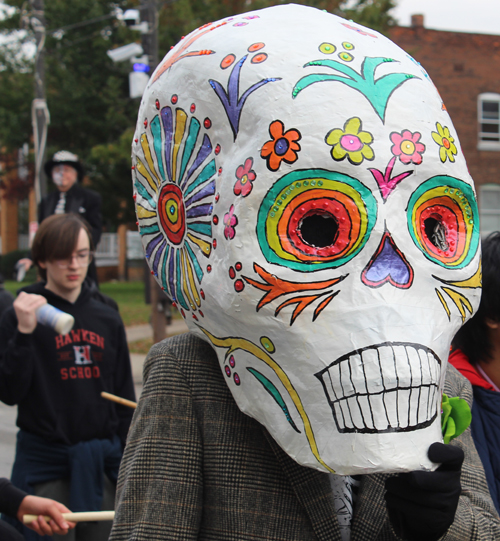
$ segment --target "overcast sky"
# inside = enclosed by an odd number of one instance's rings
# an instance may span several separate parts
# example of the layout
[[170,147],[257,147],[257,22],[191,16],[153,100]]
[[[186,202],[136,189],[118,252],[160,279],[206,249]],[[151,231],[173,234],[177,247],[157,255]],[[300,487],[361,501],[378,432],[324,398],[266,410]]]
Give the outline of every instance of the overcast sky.
[[447,30],[478,33],[500,34],[500,0],[397,0],[397,6],[392,13],[401,26],[410,26],[410,19],[412,14],[424,14],[425,18],[424,25],[428,28],[442,30]]

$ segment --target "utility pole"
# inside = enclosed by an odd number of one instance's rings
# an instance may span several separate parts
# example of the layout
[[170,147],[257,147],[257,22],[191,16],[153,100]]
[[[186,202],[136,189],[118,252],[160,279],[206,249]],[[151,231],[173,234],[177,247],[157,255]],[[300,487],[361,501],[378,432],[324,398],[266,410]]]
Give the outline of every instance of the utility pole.
[[44,195],[46,195],[46,184],[45,179],[42,173],[42,166],[44,161],[47,138],[47,129],[50,122],[50,117],[46,101],[45,88],[45,69],[44,60],[45,54],[44,50],[46,34],[44,11],[44,0],[30,0],[31,12],[30,22],[35,34],[36,44],[36,51],[34,71],[35,87],[35,97],[32,103],[32,122],[34,139],[35,161],[35,175],[34,182],[36,203],[39,204]]
[[158,11],[158,0],[141,0],[141,4],[143,8],[141,11],[141,20],[142,20],[148,23],[148,32],[142,34],[142,44],[144,51],[149,57],[149,61],[150,73],[152,73],[158,64],[159,61],[158,56],[158,19],[159,18]]
[[[158,0],[141,0],[141,21],[148,22],[148,32],[142,34],[142,43],[144,54],[148,55],[150,71],[150,75],[159,63],[158,54]],[[165,295],[157,283],[153,275],[150,275],[151,322],[153,333],[153,340],[155,344],[167,337],[166,328],[167,324],[162,302],[165,298]]]

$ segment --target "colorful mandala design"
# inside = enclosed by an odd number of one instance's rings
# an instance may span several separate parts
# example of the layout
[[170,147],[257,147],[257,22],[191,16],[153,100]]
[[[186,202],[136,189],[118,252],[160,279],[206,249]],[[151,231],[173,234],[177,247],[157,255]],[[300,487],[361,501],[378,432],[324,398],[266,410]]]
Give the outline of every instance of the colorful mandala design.
[[[200,288],[204,273],[199,259],[201,254],[208,258],[212,249],[212,213],[217,169],[213,155],[212,143],[207,133],[202,133],[202,126],[196,117],[190,117],[183,109],[166,106],[150,122],[144,121],[146,129],[135,143],[141,146],[136,152],[133,170],[137,216],[146,256],[151,269],[168,295],[184,309],[196,311],[201,305]],[[197,108],[190,106],[193,112]]]

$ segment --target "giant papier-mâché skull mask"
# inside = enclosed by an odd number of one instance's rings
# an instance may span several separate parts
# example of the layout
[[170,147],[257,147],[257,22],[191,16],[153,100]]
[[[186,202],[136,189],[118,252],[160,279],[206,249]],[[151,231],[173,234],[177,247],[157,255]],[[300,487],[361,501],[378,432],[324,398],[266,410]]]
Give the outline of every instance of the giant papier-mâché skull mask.
[[147,260],[161,287],[173,299],[190,329],[214,347],[225,379],[240,409],[263,424],[286,452],[302,465],[343,474],[432,469],[427,453],[430,443],[442,440],[440,424],[441,397],[450,342],[455,332],[477,308],[480,294],[480,257],[478,212],[473,185],[454,128],[437,91],[422,66],[384,36],[336,16],[305,6],[285,5],[235,16],[201,27],[182,39],[163,59],[152,76],[142,100],[133,146],[133,181],[138,223]]

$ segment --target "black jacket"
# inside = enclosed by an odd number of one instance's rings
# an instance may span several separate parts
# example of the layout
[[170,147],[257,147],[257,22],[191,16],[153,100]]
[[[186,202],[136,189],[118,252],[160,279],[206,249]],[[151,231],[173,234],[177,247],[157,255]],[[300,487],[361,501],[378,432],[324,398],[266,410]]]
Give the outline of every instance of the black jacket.
[[73,445],[84,440],[112,438],[116,433],[124,444],[133,413],[131,409],[111,403],[99,395],[104,391],[135,401],[135,394],[125,333],[121,318],[115,310],[93,298],[87,286],[83,285],[81,293],[75,303],[71,303],[46,289],[44,283],[37,283],[22,289],[28,293],[43,295],[51,305],[74,316],[75,320],[74,328],[66,335],[60,335],[46,325],[38,324],[33,334],[24,334],[17,331],[17,319],[13,307],[7,310],[0,323],[0,400],[10,405],[18,404],[17,426],[22,429],[38,436],[49,442]]
[[[23,491],[16,488],[8,479],[0,478],[0,511],[11,517],[16,517],[18,509],[22,501],[27,494]],[[24,541],[24,537],[14,528],[9,524],[3,520],[0,520],[0,539],[3,541]]]
[[15,517],[22,501],[27,494],[27,493],[15,487],[8,479],[0,478],[0,511],[12,517]]
[[[97,192],[84,188],[76,182],[66,194],[66,201],[65,212],[68,213],[72,212],[80,215],[90,224],[92,231],[92,237],[95,248],[100,240],[102,229],[101,197]],[[45,196],[40,203],[38,210],[38,222],[40,223],[46,218],[54,214],[55,208],[59,199],[60,192],[57,190]]]

